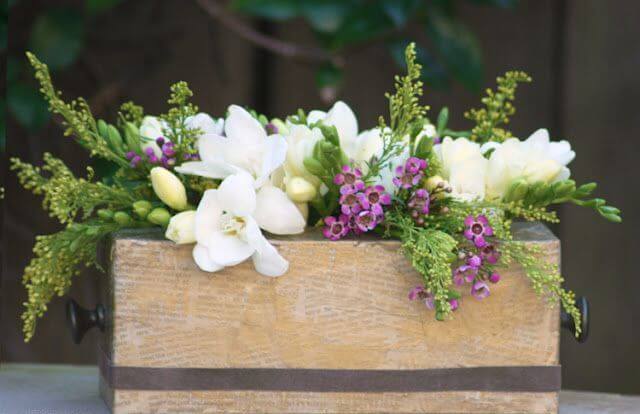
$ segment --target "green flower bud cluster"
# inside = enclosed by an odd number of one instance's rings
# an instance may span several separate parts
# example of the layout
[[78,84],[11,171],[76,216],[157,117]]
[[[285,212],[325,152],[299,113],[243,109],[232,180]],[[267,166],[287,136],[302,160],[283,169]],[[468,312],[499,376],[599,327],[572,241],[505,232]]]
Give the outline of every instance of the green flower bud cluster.
[[618,208],[606,205],[606,200],[598,198],[587,199],[597,187],[596,183],[589,183],[576,187],[575,181],[571,180],[564,180],[549,184],[541,182],[530,184],[524,179],[520,179],[513,182],[504,196],[503,201],[510,203],[522,201],[520,206],[530,210],[530,212],[535,212],[537,208],[540,212],[535,214],[537,220],[541,214],[546,213],[545,207],[551,204],[557,204],[565,202],[571,202],[578,205],[591,208],[595,210],[606,219],[613,222],[621,222],[620,211]]
[[512,103],[515,98],[515,92],[519,83],[529,83],[532,81],[531,77],[524,72],[518,71],[509,71],[502,77],[497,77],[497,90],[486,89],[486,96],[481,101],[486,107],[479,109],[472,109],[464,113],[466,118],[475,122],[475,126],[471,131],[470,139],[474,141],[485,142],[491,141],[502,142],[511,137],[511,132],[500,127],[509,123],[511,117],[516,111]]
[[303,163],[308,172],[316,176],[330,189],[322,198],[319,193],[316,198],[311,201],[311,205],[323,216],[331,215],[338,205],[339,191],[333,180],[336,174],[340,173],[342,166],[349,164],[349,160],[345,153],[341,150],[338,133],[335,127],[317,124],[325,138],[316,143],[311,156],[304,159]]
[[135,224],[136,226],[145,223],[150,223],[155,225],[164,226],[168,225],[171,215],[169,211],[163,207],[153,207],[151,202],[144,200],[138,200],[131,205],[131,212],[123,211],[115,211],[108,209],[99,209],[96,214],[100,219],[106,222],[114,222],[123,227],[131,226]]
[[87,149],[92,156],[96,156],[114,162],[122,167],[127,167],[128,163],[119,150],[117,137],[106,129],[106,139],[99,133],[97,124],[86,101],[80,98],[69,103],[63,102],[60,92],[56,91],[52,83],[48,67],[40,61],[31,53],[27,52],[27,57],[35,71],[36,80],[40,83],[40,90],[49,104],[50,111],[62,116],[66,136],[73,135],[78,143]]
[[106,205],[112,209],[119,209],[128,208],[135,199],[135,193],[116,186],[109,186],[100,182],[92,182],[93,172],[91,168],[87,168],[88,174],[87,178],[77,178],[73,174],[61,160],[54,157],[48,153],[44,153],[44,166],[37,167],[15,158],[11,160],[11,169],[17,171],[18,178],[23,187],[37,195],[43,195],[43,205],[45,209],[49,210],[50,216],[54,217],[64,224],[73,221],[81,212],[83,219],[91,216],[94,210]]
[[23,304],[25,308],[22,316],[25,341],[29,341],[35,332],[36,322],[44,313],[47,309],[48,304],[54,296],[63,296],[69,288],[73,277],[79,274],[81,266],[98,266],[96,260],[97,245],[100,239],[119,228],[118,224],[90,220],[83,223],[73,223],[58,233],[37,236],[33,250],[34,256],[24,272],[23,279],[28,295],[28,300]]

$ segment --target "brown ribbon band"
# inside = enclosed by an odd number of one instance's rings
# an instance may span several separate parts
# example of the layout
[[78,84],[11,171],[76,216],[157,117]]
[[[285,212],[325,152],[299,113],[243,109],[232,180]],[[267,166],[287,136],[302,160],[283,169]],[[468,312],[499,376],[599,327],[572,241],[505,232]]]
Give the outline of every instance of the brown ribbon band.
[[189,391],[215,390],[220,391],[288,391],[311,392],[406,392],[472,391],[517,392],[554,392],[559,391],[561,384],[560,366],[516,366],[480,367],[404,370],[304,369],[256,368],[160,368],[113,366],[102,352],[100,358],[100,371],[111,388],[130,390]]

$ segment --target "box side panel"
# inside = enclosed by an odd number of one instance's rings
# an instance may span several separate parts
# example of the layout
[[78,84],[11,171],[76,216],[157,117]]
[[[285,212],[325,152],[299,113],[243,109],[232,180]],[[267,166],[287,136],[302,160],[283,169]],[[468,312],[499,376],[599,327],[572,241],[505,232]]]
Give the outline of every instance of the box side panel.
[[511,393],[489,392],[448,392],[426,393],[313,393],[291,392],[180,392],[132,391],[116,391],[116,414],[161,412],[166,413],[264,413],[282,414],[291,413],[299,414],[330,413],[366,414],[383,413],[525,413],[529,414],[546,413],[557,413],[558,407],[557,393]]
[[[116,239],[113,252],[113,363],[118,366],[161,367],[251,367],[365,369],[414,369],[452,367],[521,365],[552,365],[558,362],[558,308],[552,308],[535,295],[521,269],[517,265],[503,272],[502,282],[492,287],[491,296],[480,302],[465,292],[461,307],[448,322],[438,322],[424,304],[407,300],[407,292],[421,281],[400,252],[398,242],[332,242],[317,240],[274,241],[282,255],[290,261],[290,271],[280,279],[261,276],[247,263],[212,274],[200,271],[191,258],[191,246],[176,246],[169,242],[139,239]],[[541,260],[559,261],[559,244],[556,238],[548,240],[536,240],[546,250]]]

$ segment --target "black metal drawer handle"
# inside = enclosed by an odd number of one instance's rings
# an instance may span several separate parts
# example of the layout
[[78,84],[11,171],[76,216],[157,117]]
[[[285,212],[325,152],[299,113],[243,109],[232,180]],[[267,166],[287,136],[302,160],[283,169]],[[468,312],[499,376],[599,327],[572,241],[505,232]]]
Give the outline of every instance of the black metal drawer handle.
[[581,321],[580,319],[581,333],[577,337],[575,336],[576,328],[575,322],[571,316],[563,310],[561,312],[561,327],[571,332],[576,341],[583,344],[588,339],[590,316],[589,314],[590,310],[589,302],[586,297],[578,297],[576,300],[576,305],[581,313]]
[[73,342],[79,344],[87,331],[94,327],[98,327],[102,333],[105,329],[105,307],[101,304],[97,304],[94,310],[83,309],[75,300],[69,299],[66,304],[66,314],[67,324],[69,328]]

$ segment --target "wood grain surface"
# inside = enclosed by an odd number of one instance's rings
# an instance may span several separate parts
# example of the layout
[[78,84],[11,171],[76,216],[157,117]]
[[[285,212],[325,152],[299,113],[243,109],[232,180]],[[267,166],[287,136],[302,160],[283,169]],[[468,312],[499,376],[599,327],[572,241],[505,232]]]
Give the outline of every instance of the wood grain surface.
[[[370,239],[328,242],[312,232],[294,238],[275,238],[271,241],[290,262],[289,273],[279,278],[261,277],[248,262],[212,275],[198,270],[191,257],[191,246],[177,246],[168,241],[136,233],[118,234],[111,246],[111,320],[107,330],[105,349],[116,366],[237,368],[246,367],[357,369],[420,369],[454,367],[536,365],[558,364],[558,311],[536,296],[519,267],[508,268],[499,284],[492,287],[492,294],[481,303],[466,292],[452,320],[438,323],[422,303],[408,301],[407,292],[421,281],[400,252],[398,241]],[[294,392],[166,392],[117,390],[106,400],[113,400],[115,412],[426,412],[554,412],[557,408],[557,393],[444,392],[430,393],[316,393]],[[515,238],[544,245],[546,260],[559,261],[559,241],[542,225],[518,226]],[[114,392],[104,385],[105,394]]]

